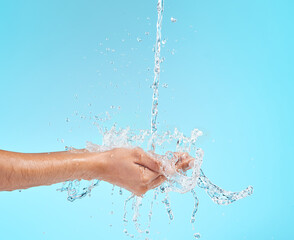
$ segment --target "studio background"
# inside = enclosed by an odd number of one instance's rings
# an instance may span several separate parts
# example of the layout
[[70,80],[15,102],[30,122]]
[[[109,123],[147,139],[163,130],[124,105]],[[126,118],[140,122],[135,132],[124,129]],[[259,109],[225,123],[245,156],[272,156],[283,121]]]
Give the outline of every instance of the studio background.
[[[196,217],[196,231],[191,230],[190,219],[194,203],[191,195],[171,194],[170,198],[175,218],[170,224],[163,203],[155,206],[150,235],[150,239],[193,239],[193,232],[200,232],[203,240],[242,239],[290,239],[294,234],[291,222],[294,213],[293,188],[293,79],[293,16],[294,2],[289,0],[208,1],[190,0],[184,1],[166,0],[162,34],[166,42],[162,50],[163,58],[159,105],[159,128],[172,129],[176,127],[188,135],[193,128],[200,128],[205,133],[198,142],[205,152],[203,170],[213,182],[227,190],[239,191],[251,184],[254,188],[254,195],[228,206],[216,206],[201,189],[196,189],[200,200],[199,210]],[[89,0],[83,1],[73,1],[0,0],[0,149],[23,152],[63,151],[66,145],[82,149],[88,140],[100,144],[102,139],[93,123],[94,117],[105,118],[111,115],[111,123],[116,122],[119,127],[129,126],[136,129],[148,129],[150,125],[154,55],[153,51],[156,35],[156,1],[112,1]],[[111,184],[103,183],[94,190],[91,197],[71,203],[66,200],[66,194],[55,191],[62,185],[34,188],[20,192],[0,192],[0,239],[72,239],[128,239],[123,232],[123,202],[130,195],[125,190],[121,197],[116,187],[113,193]],[[178,19],[174,24],[171,17]]]

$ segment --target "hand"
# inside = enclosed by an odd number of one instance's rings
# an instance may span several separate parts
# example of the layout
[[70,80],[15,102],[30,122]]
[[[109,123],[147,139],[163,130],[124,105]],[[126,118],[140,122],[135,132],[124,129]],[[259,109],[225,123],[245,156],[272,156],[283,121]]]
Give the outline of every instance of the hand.
[[[103,170],[99,177],[99,179],[106,181],[113,184],[124,188],[132,192],[138,196],[144,195],[148,190],[155,188],[161,185],[166,179],[163,173],[163,168],[161,163],[157,156],[161,156],[156,154],[156,158],[149,154],[145,152],[140,148],[129,149],[125,148],[118,148],[105,152],[103,167],[104,165]],[[177,170],[181,170],[185,171],[190,168],[190,162],[194,160],[186,153],[175,153],[179,160],[176,164]]]
[[[184,173],[185,172],[193,167],[194,161],[195,159],[185,152],[167,152],[165,156],[162,156],[155,153],[151,153],[153,157],[162,162],[161,165],[161,172],[168,178],[172,177],[178,172]],[[167,160],[167,155],[171,156]]]
[[157,187],[163,183],[166,179],[161,172],[161,163],[147,154],[142,149],[138,148],[131,149],[125,148],[117,148],[104,153],[107,155],[104,158],[103,168],[103,172],[100,174],[99,179],[103,180],[126,189],[132,192],[136,195],[140,196],[145,194],[149,190]]

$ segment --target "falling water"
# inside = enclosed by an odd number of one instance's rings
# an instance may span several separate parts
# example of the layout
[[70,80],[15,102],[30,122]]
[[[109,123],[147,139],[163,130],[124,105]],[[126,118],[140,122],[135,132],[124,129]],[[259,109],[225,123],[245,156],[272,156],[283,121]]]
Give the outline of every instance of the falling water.
[[159,86],[160,74],[161,54],[161,33],[162,23],[164,8],[164,0],[158,0],[157,7],[157,11],[158,15],[157,24],[156,45],[155,43],[155,60],[154,75],[154,79],[152,87],[153,89],[153,96],[151,116],[151,150],[155,152],[155,141],[157,130],[157,123],[158,109],[159,89],[158,91]]

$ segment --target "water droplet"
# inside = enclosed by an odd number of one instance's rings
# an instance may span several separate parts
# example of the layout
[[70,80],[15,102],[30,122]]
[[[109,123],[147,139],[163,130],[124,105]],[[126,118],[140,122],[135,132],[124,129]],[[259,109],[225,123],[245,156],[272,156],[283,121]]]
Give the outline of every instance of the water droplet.
[[171,22],[175,23],[176,21],[177,23],[177,19],[176,19],[172,17],[171,18]]
[[195,239],[200,239],[201,235],[199,233],[195,233],[194,236]]
[[145,35],[149,36],[147,35],[151,34],[149,32],[145,32]]
[[138,37],[137,36],[137,41],[140,42],[142,42],[142,39]]
[[162,39],[162,44],[165,45],[167,41],[165,38],[163,41]]
[[161,86],[164,88],[168,88],[168,85],[169,84],[165,83]]
[[70,122],[70,119],[68,118],[66,118],[66,122]]

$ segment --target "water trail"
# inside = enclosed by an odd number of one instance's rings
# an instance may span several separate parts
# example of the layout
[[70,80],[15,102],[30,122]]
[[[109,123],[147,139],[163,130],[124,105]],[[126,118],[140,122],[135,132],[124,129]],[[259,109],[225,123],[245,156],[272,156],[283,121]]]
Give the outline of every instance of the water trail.
[[133,195],[132,193],[131,196],[125,200],[124,207],[124,213],[123,220],[125,229],[123,231],[127,236],[131,237],[134,235],[129,234],[127,230],[127,226],[128,222],[127,217],[127,205],[129,201],[135,197],[134,193]]
[[172,221],[174,218],[174,216],[170,205],[169,196],[167,192],[166,195],[163,201],[162,200],[162,204],[163,202],[166,208],[166,210],[168,214],[170,220]]
[[161,51],[161,33],[162,23],[164,8],[164,0],[158,0],[157,7],[157,11],[158,15],[157,24],[156,45],[155,43],[155,60],[154,75],[154,79],[152,87],[153,89],[153,96],[151,116],[151,149],[154,153],[155,149],[155,141],[157,130],[157,124],[158,108],[159,90],[158,92],[160,77]]
[[195,222],[195,217],[198,210],[199,202],[198,198],[195,191],[194,190],[193,188],[191,191],[191,192],[193,196],[195,201],[194,208],[192,214],[192,216],[190,221],[193,225]]
[[128,223],[127,216],[127,205],[129,201],[135,197],[134,193],[133,195],[132,193],[131,196],[129,198],[125,200],[124,207],[124,212],[123,221],[126,223]]
[[220,188],[214,184],[207,178],[202,170],[199,178],[198,179],[197,185],[201,188],[203,188],[214,202],[220,205],[227,205],[251,195],[252,195],[253,191],[252,185],[240,192],[233,192],[224,190]]
[[77,180],[73,180],[75,181],[70,181],[64,182],[61,188],[60,188],[56,190],[62,192],[66,191],[68,195],[67,200],[68,198],[68,201],[72,202],[78,199],[81,199],[87,196],[91,196],[92,189],[98,186],[100,182],[100,180],[92,180],[90,185],[83,187],[80,191],[81,181]]
[[158,193],[158,189],[157,187],[154,191],[153,197],[151,201],[150,208],[148,216],[148,225],[146,230],[146,234],[149,234],[150,230],[152,217],[153,211],[154,200],[155,201],[156,201]]
[[140,214],[139,212],[140,208],[142,205],[142,197],[137,197],[137,195],[134,199],[133,205],[132,209],[134,213],[133,216],[133,221],[135,225],[136,229],[138,233],[143,233],[143,232],[140,228],[139,218]]

